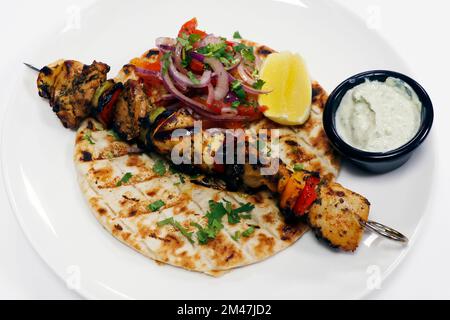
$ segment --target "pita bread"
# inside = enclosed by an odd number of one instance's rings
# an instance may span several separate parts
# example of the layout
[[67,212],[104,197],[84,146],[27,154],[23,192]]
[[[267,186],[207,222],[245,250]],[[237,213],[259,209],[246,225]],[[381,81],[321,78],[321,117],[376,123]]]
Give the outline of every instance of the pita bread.
[[[280,213],[275,199],[267,192],[260,192],[253,195],[248,195],[209,188],[196,184],[194,179],[181,173],[174,174],[168,170],[161,176],[153,171],[154,161],[165,161],[154,155],[148,155],[141,152],[135,147],[116,139],[110,131],[104,130],[100,123],[88,118],[77,131],[74,159],[82,192],[98,221],[115,237],[137,251],[154,260],[175,266],[216,276],[230,269],[258,262],[273,255],[289,246],[303,235],[309,229],[305,224],[287,225]],[[246,220],[242,219],[238,224],[229,224],[225,216],[222,220],[224,226],[215,239],[202,246],[197,240],[196,228],[191,226],[191,221],[203,226],[207,223],[206,214],[209,210],[208,200],[220,201],[225,199],[230,201],[235,208],[240,203],[252,203],[255,207],[251,212],[251,219]],[[192,243],[175,228],[169,225],[158,226],[158,222],[172,217],[190,232],[194,232]],[[243,231],[254,225],[255,231],[247,237],[241,237],[237,241],[232,238],[236,231]],[[148,206],[158,200],[162,200],[166,204],[152,213]],[[126,173],[131,173],[130,180],[117,185]],[[167,169],[169,164],[164,162]]]

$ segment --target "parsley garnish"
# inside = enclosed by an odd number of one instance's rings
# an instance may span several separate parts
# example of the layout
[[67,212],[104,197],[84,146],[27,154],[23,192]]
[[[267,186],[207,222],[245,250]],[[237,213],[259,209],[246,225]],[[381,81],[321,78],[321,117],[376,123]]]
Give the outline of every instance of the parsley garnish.
[[164,162],[161,160],[157,160],[153,166],[153,171],[160,176],[163,176],[166,172],[166,168]]
[[240,101],[235,101],[233,102],[232,102],[231,106],[232,108],[236,108],[240,106],[241,102],[240,104]]
[[[216,202],[210,199],[209,204],[209,210],[205,216],[207,219],[207,225],[203,227],[199,223],[191,222],[191,226],[195,226],[198,230],[196,233],[199,244],[207,244],[211,240],[215,239],[218,234],[224,227],[222,223],[222,219],[226,214],[228,218],[228,223],[233,224],[239,223],[241,219],[247,219],[251,218],[251,214],[243,214],[241,213],[249,212],[254,209],[254,205],[250,203],[242,204],[239,208],[233,209],[231,204],[228,200],[224,200],[221,202]],[[238,231],[233,239],[237,240],[240,236],[240,232]]]
[[158,210],[166,204],[161,200],[158,200],[148,205],[148,209],[153,212]]
[[193,48],[193,44],[200,40],[201,38],[201,36],[197,34],[190,34],[189,36],[185,34],[183,34],[182,37],[178,37],[177,40],[183,47],[186,51],[192,50]]
[[255,207],[254,205],[250,203],[246,203],[244,204],[240,203],[241,206],[235,209],[233,209],[234,212],[239,213],[249,212],[252,211]]
[[216,43],[211,43],[203,47],[197,48],[197,52],[204,55],[205,56],[209,57],[213,57],[217,59],[222,62],[225,66],[228,66],[232,64],[235,60],[234,56],[230,50],[227,50],[228,46],[225,41],[221,40],[223,41]]
[[83,139],[89,142],[89,144],[93,145],[96,143],[92,140],[92,136],[90,131],[88,131],[84,134]]
[[293,168],[295,172],[303,170],[303,165],[304,164],[296,163]]
[[179,231],[180,231],[181,234],[186,237],[191,244],[195,243],[194,242],[192,238],[192,232],[188,232],[183,226],[172,217],[171,217],[164,220],[157,222],[157,225],[161,227],[162,226],[167,225],[171,225]]
[[231,238],[237,242],[239,239],[241,235],[241,232],[240,231],[236,231],[234,235],[231,236]]
[[[236,224],[239,223],[242,217],[241,213],[248,212],[252,211],[254,209],[254,205],[250,203],[243,204],[239,207],[235,209],[232,209],[231,202],[227,201],[228,200],[223,200],[225,203],[225,209],[227,213],[228,219],[228,223],[232,224]],[[247,219],[252,217],[251,216],[245,215],[246,220]]]
[[242,236],[247,237],[249,237],[253,232],[254,234],[255,228],[252,226],[250,226],[249,228],[242,232]]
[[235,31],[233,35],[233,39],[242,39],[242,37],[239,32],[240,31]]
[[191,221],[191,226],[193,226],[197,228],[198,230],[196,234],[197,236],[198,242],[201,244],[206,244],[210,239],[214,239],[216,237],[216,233],[215,229],[208,226],[209,227],[204,228],[200,225],[198,223],[192,222]]
[[200,84],[200,82],[191,71],[188,71],[187,75],[192,82],[192,83],[196,85]]
[[193,34],[195,33],[191,34],[190,34],[188,39],[190,44],[193,44],[201,39],[201,36],[198,34]]
[[177,40],[184,48],[185,46],[185,48],[190,46],[190,43],[186,35],[187,34],[183,34],[183,37],[178,37]]
[[246,94],[241,82],[238,80],[234,80],[231,84],[231,89],[241,101],[246,99]]
[[253,47],[245,45],[246,44],[240,43],[235,46],[234,45],[234,50],[237,52],[241,53],[242,57],[246,60],[250,62],[254,62],[255,61],[255,57],[253,51]]
[[116,183],[116,186],[120,186],[124,183],[126,183],[131,179],[132,175],[132,173],[128,172],[126,173],[125,173],[123,177]]
[[259,79],[253,84],[253,88],[259,90],[261,90],[265,83],[265,81],[261,79]]
[[161,60],[162,60],[162,73],[164,76],[167,72],[169,68],[171,56],[171,52],[165,52],[163,56]]

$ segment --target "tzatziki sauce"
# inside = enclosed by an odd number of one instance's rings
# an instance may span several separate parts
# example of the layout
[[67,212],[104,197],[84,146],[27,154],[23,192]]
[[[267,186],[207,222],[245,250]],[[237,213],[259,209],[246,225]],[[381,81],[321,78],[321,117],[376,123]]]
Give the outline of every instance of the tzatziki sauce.
[[389,77],[384,82],[367,80],[347,91],[343,97],[336,112],[335,122],[338,135],[348,144],[358,149],[370,152],[385,152],[393,150],[409,142],[418,131],[420,125],[422,105],[417,95],[409,85],[400,79]]

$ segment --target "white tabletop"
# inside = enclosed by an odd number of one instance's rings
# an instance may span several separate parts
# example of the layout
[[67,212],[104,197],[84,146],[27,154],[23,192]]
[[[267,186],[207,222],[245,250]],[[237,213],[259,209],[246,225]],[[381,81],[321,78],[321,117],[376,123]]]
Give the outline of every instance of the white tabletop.
[[[427,89],[433,101],[435,109],[435,123],[430,139],[434,146],[436,179],[434,193],[415,242],[407,257],[394,273],[382,284],[380,289],[372,292],[369,298],[376,299],[450,299],[450,240],[446,237],[450,232],[450,212],[447,200],[450,196],[450,164],[448,160],[450,155],[448,138],[450,138],[450,82],[448,76],[450,69],[450,44],[448,40],[450,3],[440,0],[425,1],[415,0],[401,0],[397,1],[381,0],[336,0],[363,19],[369,28],[378,30],[403,58],[414,72],[414,77]],[[0,215],[2,228],[0,234],[0,299],[76,299],[81,298],[74,292],[69,290],[36,253],[22,231],[11,209],[2,182],[0,188]],[[16,0],[3,3],[0,13],[0,25],[2,44],[0,52],[0,129],[14,72],[22,62],[27,60],[28,54],[39,41],[40,36],[52,28],[55,23],[69,14],[71,6],[75,4],[86,5],[95,0],[32,1]],[[301,0],[278,0],[289,2],[298,2]]]

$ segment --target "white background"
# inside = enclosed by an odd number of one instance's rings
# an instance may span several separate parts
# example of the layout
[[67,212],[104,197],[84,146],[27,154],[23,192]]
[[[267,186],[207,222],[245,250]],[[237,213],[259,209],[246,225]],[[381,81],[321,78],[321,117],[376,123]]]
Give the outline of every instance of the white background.
[[[375,299],[429,299],[450,298],[450,213],[449,207],[450,189],[450,155],[448,138],[450,137],[450,44],[449,40],[450,24],[450,2],[442,0],[421,1],[417,0],[336,0],[366,21],[369,28],[376,28],[404,59],[414,73],[415,78],[427,89],[434,103],[435,111],[435,122],[431,137],[435,143],[437,178],[429,209],[423,222],[414,246],[398,269],[382,284],[381,289],[373,292],[368,298]],[[0,299],[77,299],[81,297],[69,290],[34,251],[19,226],[10,208],[2,182],[0,188]],[[85,4],[90,1],[61,0],[19,1],[15,0],[2,3],[0,14],[0,29],[2,45],[0,51],[0,129],[15,70],[22,67],[21,62],[27,60],[28,54],[39,42],[40,37],[52,30],[67,14],[67,8],[74,4]],[[296,2],[296,0],[283,0],[287,2]]]

